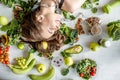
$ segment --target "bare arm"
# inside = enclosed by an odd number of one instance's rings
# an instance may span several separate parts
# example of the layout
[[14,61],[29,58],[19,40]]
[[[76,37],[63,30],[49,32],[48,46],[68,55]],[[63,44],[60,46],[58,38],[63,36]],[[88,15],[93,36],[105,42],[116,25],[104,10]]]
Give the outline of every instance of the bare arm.
[[64,0],[64,2],[62,6],[62,9],[70,12],[74,12],[76,10],[81,7],[81,5],[87,0]]

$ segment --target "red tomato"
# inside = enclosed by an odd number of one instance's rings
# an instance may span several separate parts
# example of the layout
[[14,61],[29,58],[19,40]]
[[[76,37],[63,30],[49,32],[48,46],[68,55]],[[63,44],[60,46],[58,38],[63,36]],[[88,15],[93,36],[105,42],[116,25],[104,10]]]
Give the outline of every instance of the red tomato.
[[10,46],[7,46],[6,49],[10,49]]
[[3,50],[0,50],[0,54],[3,54]]
[[9,52],[10,46],[8,46],[5,48],[5,52]]
[[95,76],[95,72],[92,71],[90,74],[91,76]]
[[2,50],[2,47],[0,45],[0,50]]
[[5,64],[10,64],[10,62],[9,61],[5,61]]
[[94,72],[96,72],[96,67],[93,67],[92,70]]
[[87,71],[90,71],[91,69],[91,67],[87,67]]
[[80,73],[79,76],[82,77],[85,75],[82,73]]

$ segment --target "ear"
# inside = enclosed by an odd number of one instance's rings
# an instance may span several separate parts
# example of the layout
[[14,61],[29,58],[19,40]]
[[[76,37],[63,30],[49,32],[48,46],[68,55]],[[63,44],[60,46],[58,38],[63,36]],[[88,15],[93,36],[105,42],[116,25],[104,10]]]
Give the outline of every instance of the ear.
[[36,15],[36,19],[38,22],[42,22],[44,20],[44,16],[42,15]]

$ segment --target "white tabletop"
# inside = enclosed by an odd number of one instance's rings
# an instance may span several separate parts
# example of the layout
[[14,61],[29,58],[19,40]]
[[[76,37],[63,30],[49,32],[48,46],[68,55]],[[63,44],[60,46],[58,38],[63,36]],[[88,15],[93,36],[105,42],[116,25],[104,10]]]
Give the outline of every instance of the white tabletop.
[[[103,30],[102,34],[98,36],[84,35],[80,35],[80,40],[76,43],[74,44],[81,44],[83,47],[83,52],[77,55],[72,55],[72,57],[74,61],[78,61],[85,58],[89,58],[95,60],[97,64],[98,68],[97,71],[98,69],[96,76],[95,76],[89,80],[120,80],[120,45],[120,41],[112,41],[111,43],[111,47],[107,48],[100,48],[100,50],[95,52],[92,52],[88,47],[90,42],[100,40],[98,39],[104,38],[108,38],[106,26],[109,22],[120,19],[120,6],[116,8],[114,8],[110,14],[107,14],[103,13],[101,7],[108,2],[112,0],[100,0],[100,3],[98,11],[96,14],[94,14],[89,10],[78,9],[74,14],[78,14],[76,13],[81,12],[87,17],[95,16],[100,17],[101,21],[102,30]],[[28,76],[28,74],[40,74],[34,69],[26,74],[22,75],[17,75],[13,73],[12,72],[8,67],[2,64],[0,64],[0,80],[30,80]],[[61,68],[62,68],[66,67],[64,65],[60,67],[55,67],[56,73],[54,77],[50,80],[62,80],[62,79],[66,80],[68,78],[75,80],[82,80],[76,72],[76,70],[72,69],[70,69],[70,71],[68,75],[66,76],[62,76],[60,72]],[[25,53],[24,52],[26,51],[22,51],[18,49],[14,46],[12,46],[10,50],[10,59],[11,63],[13,62],[13,58],[21,56],[24,56]],[[0,15],[7,16],[9,19],[10,21],[13,17],[12,12],[12,9],[6,7],[0,4]],[[37,63],[42,63],[46,65],[48,69],[49,63],[50,61],[48,59],[41,57],[43,58],[38,57],[36,53],[35,56],[36,60],[37,58]],[[70,45],[65,45],[67,46],[63,46],[59,51],[56,51],[52,54],[55,56],[59,56],[61,50],[62,50],[67,47],[70,47]],[[75,21],[71,22],[70,21],[70,25],[73,25]],[[1,31],[0,30],[0,35],[5,33]]]

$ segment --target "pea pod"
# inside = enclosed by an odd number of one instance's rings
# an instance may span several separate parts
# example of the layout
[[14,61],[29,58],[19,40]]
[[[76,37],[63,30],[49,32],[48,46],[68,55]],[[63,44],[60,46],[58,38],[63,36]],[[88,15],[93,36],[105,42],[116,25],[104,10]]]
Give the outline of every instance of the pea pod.
[[32,69],[34,66],[36,62],[36,60],[34,59],[32,59],[27,68],[24,69],[20,68],[16,68],[10,65],[9,66],[13,73],[14,72],[16,74],[23,74],[29,72],[31,69],[32,71]]
[[55,72],[55,71],[54,67],[51,67],[47,73],[41,76],[42,75],[36,75],[32,74],[28,76],[32,79],[30,80],[49,80],[54,76]]

